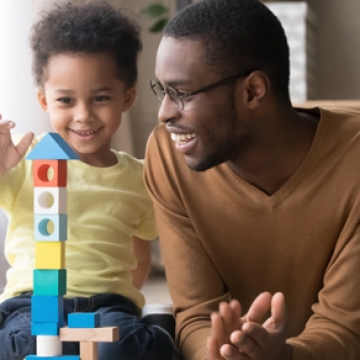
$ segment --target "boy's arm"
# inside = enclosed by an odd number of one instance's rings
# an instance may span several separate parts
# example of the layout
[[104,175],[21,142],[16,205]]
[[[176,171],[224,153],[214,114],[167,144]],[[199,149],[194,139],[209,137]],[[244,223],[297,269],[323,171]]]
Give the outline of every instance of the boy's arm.
[[15,124],[14,122],[7,120],[3,120],[0,114],[0,178],[4,175],[18,164],[24,156],[32,141],[34,137],[34,133],[27,133],[15,147],[11,139],[10,129],[14,128]]
[[140,290],[145,282],[149,274],[151,265],[151,260],[150,241],[141,239],[133,235],[133,247],[134,251],[137,261],[137,268],[132,271],[132,283],[136,288]]

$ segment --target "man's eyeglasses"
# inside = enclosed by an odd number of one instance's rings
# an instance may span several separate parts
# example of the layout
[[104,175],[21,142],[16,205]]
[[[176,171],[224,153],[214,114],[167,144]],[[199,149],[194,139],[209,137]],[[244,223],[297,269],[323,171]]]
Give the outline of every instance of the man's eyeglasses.
[[162,84],[157,80],[151,80],[149,83],[152,90],[159,100],[162,102],[167,94],[178,110],[184,110],[184,99],[191,96],[204,92],[208,91],[214,88],[231,82],[237,79],[242,77],[246,77],[251,74],[254,70],[250,71],[242,72],[231,76],[209,85],[195,91],[190,92],[178,90],[171,87],[164,88]]

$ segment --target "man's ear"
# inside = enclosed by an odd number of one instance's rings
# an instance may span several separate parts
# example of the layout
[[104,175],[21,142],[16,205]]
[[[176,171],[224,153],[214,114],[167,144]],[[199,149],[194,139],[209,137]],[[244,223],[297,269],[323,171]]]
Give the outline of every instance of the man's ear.
[[43,110],[47,111],[48,108],[47,101],[45,94],[43,89],[39,88],[37,90],[37,98],[40,105]]
[[244,95],[246,98],[244,99],[247,104],[248,108],[254,108],[258,107],[265,98],[269,91],[270,87],[270,81],[268,77],[264,72],[260,71],[255,71],[246,78],[244,86],[244,91],[245,89]]
[[135,85],[127,90],[124,99],[123,108],[123,112],[127,111],[133,104],[135,100],[137,95],[137,90]]

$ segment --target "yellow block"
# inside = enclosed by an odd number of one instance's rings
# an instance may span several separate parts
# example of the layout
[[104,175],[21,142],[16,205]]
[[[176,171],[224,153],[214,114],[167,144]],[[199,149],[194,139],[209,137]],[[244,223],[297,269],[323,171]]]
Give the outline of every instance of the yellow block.
[[65,242],[42,242],[36,241],[36,256],[35,267],[38,269],[65,269]]

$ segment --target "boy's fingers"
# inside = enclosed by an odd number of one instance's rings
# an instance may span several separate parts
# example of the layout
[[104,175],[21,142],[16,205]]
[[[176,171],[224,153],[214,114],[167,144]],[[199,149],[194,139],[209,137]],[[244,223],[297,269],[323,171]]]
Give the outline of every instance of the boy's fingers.
[[15,125],[15,123],[13,121],[9,120],[1,120],[1,116],[0,119],[0,133],[4,133],[6,134],[10,132],[10,129],[14,127]]
[[32,141],[34,137],[34,133],[30,132],[23,136],[23,137],[16,147],[17,150],[20,156],[23,157],[31,144]]

